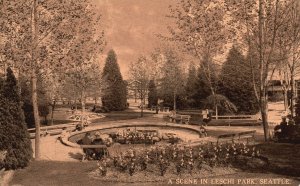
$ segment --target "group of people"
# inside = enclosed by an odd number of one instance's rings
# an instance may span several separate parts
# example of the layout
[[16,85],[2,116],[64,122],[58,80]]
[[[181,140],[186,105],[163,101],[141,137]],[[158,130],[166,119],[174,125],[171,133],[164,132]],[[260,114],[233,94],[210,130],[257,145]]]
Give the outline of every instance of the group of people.
[[289,140],[293,141],[295,137],[300,139],[300,125],[297,125],[294,120],[291,116],[286,116],[288,117],[282,117],[282,120],[280,124],[274,127],[274,136],[276,140],[280,141],[285,140]]
[[164,147],[152,147],[149,149],[147,149],[143,152],[139,152],[131,149],[124,153],[121,153],[117,156],[111,158],[113,163],[110,166],[109,161],[110,157],[105,158],[101,160],[98,164],[101,172],[104,177],[107,171],[108,167],[112,166],[116,169],[122,172],[128,171],[129,175],[133,175],[137,171],[144,171],[148,169],[151,164],[156,166],[151,167],[158,167],[158,171],[160,171],[160,175],[164,176],[166,172],[170,167],[172,163],[176,169],[177,174],[181,174],[185,172],[192,174],[195,170],[205,169],[210,170],[216,166],[227,166],[235,161],[237,156],[241,155],[253,157],[259,157],[260,155],[259,151],[254,148],[256,147],[250,147],[244,143],[240,144],[231,143],[233,144],[219,145],[209,145],[193,147],[187,146],[171,145]]

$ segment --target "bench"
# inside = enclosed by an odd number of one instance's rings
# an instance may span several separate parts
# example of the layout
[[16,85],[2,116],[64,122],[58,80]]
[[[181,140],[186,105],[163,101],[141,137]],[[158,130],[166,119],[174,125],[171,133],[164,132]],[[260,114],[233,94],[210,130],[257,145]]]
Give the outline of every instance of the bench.
[[238,133],[234,133],[219,135],[217,139],[217,144],[222,141],[227,141],[225,142],[229,141],[234,142],[236,140],[240,141],[244,139],[248,140],[247,141],[247,145],[249,143],[249,139],[252,139],[254,141],[255,137],[254,139],[254,135],[256,131],[257,130],[252,130],[254,131],[247,131]]
[[249,139],[252,139],[254,142],[255,137],[254,139],[254,135],[256,132],[256,130],[252,130],[254,131],[247,131],[238,133],[238,139],[239,141],[243,139],[246,139],[247,141],[247,145],[249,143]]
[[149,109],[152,111],[156,111],[156,109],[161,112],[169,112],[170,110],[170,108],[168,107],[161,107],[153,106]]
[[184,124],[189,124],[190,122],[190,120],[191,116],[189,115],[181,115],[175,114],[177,115],[171,115],[169,116],[170,120],[170,122],[180,122],[181,124],[186,123]]
[[227,134],[219,135],[217,139],[217,144],[219,144],[219,142],[223,141],[227,141],[225,142],[230,141],[233,143],[234,141],[234,137],[235,139],[236,134],[232,133],[231,134]]
[[[98,149],[103,149],[104,153],[104,156],[109,156],[109,154],[108,149],[106,145],[81,145],[79,146],[83,149],[84,155],[82,158],[82,162],[85,158],[90,158],[91,154],[91,153],[95,153],[95,150]],[[92,152],[90,151],[91,149],[92,151]]]

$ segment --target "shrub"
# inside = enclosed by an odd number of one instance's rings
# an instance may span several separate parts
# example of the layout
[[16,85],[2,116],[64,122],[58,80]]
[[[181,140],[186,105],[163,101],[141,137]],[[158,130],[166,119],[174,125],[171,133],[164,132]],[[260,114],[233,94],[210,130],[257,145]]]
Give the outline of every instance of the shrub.
[[4,167],[6,169],[14,169],[26,167],[30,161],[32,157],[32,152],[31,143],[25,122],[24,114],[21,105],[20,96],[18,92],[17,82],[13,73],[9,67],[7,70],[7,78],[1,90],[0,95],[0,147],[0,151],[7,150],[7,155],[5,159],[1,164],[0,167]]

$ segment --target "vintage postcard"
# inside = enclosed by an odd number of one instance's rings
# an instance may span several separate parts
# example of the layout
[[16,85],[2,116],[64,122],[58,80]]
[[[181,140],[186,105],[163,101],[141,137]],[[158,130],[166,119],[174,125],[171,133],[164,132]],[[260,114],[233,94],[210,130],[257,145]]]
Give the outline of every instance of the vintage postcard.
[[77,185],[140,186],[165,185],[252,185],[277,185],[300,186],[300,0],[0,0],[0,185],[44,186]]

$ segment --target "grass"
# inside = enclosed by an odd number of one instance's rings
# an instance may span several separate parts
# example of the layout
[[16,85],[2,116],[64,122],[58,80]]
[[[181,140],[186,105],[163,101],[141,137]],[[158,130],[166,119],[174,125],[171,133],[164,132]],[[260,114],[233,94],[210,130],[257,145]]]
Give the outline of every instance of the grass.
[[278,143],[264,143],[262,144],[258,144],[257,146],[260,150],[261,148],[261,153],[269,159],[270,163],[270,171],[280,174],[294,176],[300,176],[300,144]]

